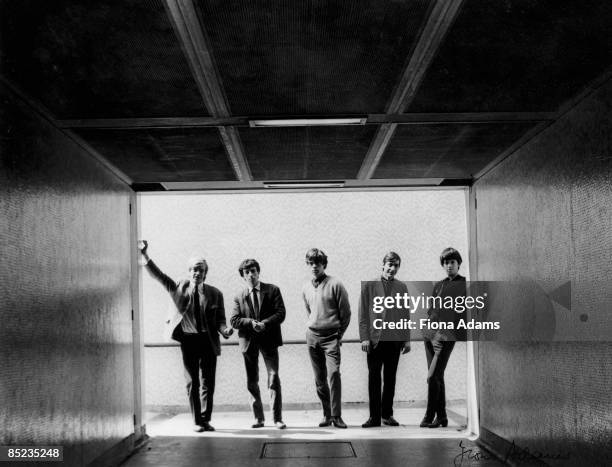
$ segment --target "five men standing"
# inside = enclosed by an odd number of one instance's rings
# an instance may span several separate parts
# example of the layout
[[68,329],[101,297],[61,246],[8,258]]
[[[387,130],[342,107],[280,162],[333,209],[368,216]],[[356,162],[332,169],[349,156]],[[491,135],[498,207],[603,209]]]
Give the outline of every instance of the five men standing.
[[[140,241],[138,247],[152,276],[161,283],[170,295],[174,304],[171,315],[166,322],[167,336],[180,343],[187,384],[187,390],[195,431],[215,431],[210,422],[212,413],[217,358],[220,354],[219,334],[228,339],[234,330],[227,327],[222,293],[216,288],[204,283],[208,270],[206,260],[200,257],[188,260],[190,279],[175,281],[162,272],[150,258],[146,241]],[[230,321],[233,328],[237,329],[247,377],[247,386],[255,419],[252,428],[263,428],[265,419],[259,387],[259,354],[262,354],[267,371],[267,380],[275,426],[280,429],[287,428],[282,419],[282,399],[278,347],[283,344],[280,326],[287,314],[279,287],[259,281],[260,265],[255,259],[245,259],[237,268],[246,285],[234,298]],[[301,289],[307,317],[306,343],[314,373],[317,394],[321,402],[324,415],[319,427],[334,425],[339,428],[348,428],[341,416],[341,340],[350,322],[351,314],[347,291],[339,280],[324,273],[329,260],[323,251],[313,248],[306,253],[305,261],[313,278]],[[410,330],[397,331],[373,326],[375,319],[400,322],[403,310],[385,307],[380,315],[373,310],[374,298],[408,296],[407,284],[394,279],[402,263],[396,252],[388,252],[383,259],[381,277],[362,284],[359,306],[359,333],[362,350],[367,353],[370,417],[361,427],[399,426],[393,415],[393,403],[399,356],[410,351]],[[444,407],[444,383],[440,375],[438,387],[429,378],[428,410],[422,426],[446,426]],[[441,263],[445,266],[448,262],[449,277],[445,282],[465,280],[455,272],[462,261],[457,251],[449,248],[443,252]],[[442,366],[439,362],[441,375],[453,345],[453,341],[441,343],[449,346]],[[434,290],[434,297],[441,294],[445,281],[440,281]],[[433,352],[431,342],[425,341],[428,363]],[[434,386],[442,389],[432,396]],[[440,421],[430,421],[435,413]],[[438,403],[438,408],[430,410],[434,403]]]

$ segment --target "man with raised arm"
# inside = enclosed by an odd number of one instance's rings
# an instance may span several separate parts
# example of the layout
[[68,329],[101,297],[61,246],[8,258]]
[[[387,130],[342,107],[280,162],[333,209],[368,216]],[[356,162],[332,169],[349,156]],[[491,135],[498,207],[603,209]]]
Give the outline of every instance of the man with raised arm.
[[[166,335],[180,343],[186,380],[187,392],[194,425],[193,430],[198,432],[215,430],[210,423],[213,406],[217,357],[220,353],[219,333],[226,339],[234,332],[226,324],[223,295],[218,289],[204,283],[208,270],[207,261],[201,257],[191,258],[188,262],[189,278],[175,281],[161,271],[148,255],[148,245],[146,241],[140,241],[138,247],[146,263],[146,267],[153,278],[160,282],[171,296],[175,309],[166,322]],[[200,386],[200,371],[202,382]]]

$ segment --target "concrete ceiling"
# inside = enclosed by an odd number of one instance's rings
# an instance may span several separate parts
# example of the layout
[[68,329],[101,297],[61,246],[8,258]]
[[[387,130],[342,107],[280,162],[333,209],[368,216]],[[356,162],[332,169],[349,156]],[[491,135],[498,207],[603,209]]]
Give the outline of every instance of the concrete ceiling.
[[[578,97],[609,73],[612,62],[612,3],[600,1],[470,0],[306,1],[266,0],[101,0],[93,3],[65,0],[0,0],[1,80],[97,156],[137,191],[258,188],[269,182],[329,182],[347,186],[466,186],[564,113]],[[359,117],[362,124],[336,126],[254,127],[249,124],[254,119],[336,118]]]

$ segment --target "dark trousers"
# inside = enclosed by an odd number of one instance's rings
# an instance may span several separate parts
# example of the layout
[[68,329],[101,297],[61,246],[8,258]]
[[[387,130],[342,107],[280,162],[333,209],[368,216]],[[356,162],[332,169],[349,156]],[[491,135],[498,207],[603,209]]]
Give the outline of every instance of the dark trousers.
[[[453,349],[455,345],[455,341],[442,341],[442,349],[438,357],[437,363],[433,374],[429,381],[428,388],[428,396],[427,407],[425,417],[432,420],[436,416],[440,419],[447,419],[445,393],[444,372]],[[434,356],[434,348],[431,341],[425,340],[425,346],[428,370]]]
[[314,373],[317,393],[322,405],[323,413],[325,417],[341,417],[341,383],[340,366],[341,358],[339,341],[337,332],[324,336],[307,329],[307,345]]
[[[367,354],[368,374],[368,388],[369,396],[370,418],[376,421],[381,421],[381,416],[386,419],[393,415],[393,400],[395,391],[396,375],[398,365],[401,351],[401,343],[388,341],[381,341]],[[381,398],[381,371],[383,374],[382,400]]]
[[187,392],[194,424],[199,424],[210,421],[213,408],[213,399],[215,387],[215,378],[217,357],[212,347],[208,334],[199,334],[197,335],[183,335],[181,338],[181,349],[185,375]]
[[278,374],[279,368],[279,356],[277,347],[269,347],[260,345],[255,338],[250,342],[246,352],[243,353],[244,360],[247,377],[247,388],[250,394],[251,403],[254,415],[257,420],[264,420],[264,414],[259,387],[259,352],[262,354],[268,375],[267,386],[269,390],[274,420],[273,422],[282,421],[282,399],[280,378]]

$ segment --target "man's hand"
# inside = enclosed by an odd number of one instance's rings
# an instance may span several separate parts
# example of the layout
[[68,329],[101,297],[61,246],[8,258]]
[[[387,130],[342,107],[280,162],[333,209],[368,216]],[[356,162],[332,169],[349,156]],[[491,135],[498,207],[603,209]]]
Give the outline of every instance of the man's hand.
[[404,342],[402,346],[401,353],[404,354],[409,353],[411,349],[410,342]]
[[137,245],[140,252],[144,255],[147,253],[148,246],[148,242],[145,240],[139,240]]
[[369,340],[366,340],[361,342],[361,348],[363,352],[369,353],[371,349],[371,344]]
[[261,322],[262,321],[253,320],[252,322],[252,326],[255,331],[259,333],[264,331],[266,326],[265,323]]
[[139,240],[137,246],[142,256],[147,263],[151,260],[147,252],[148,248],[148,242],[145,240]]
[[225,339],[228,339],[233,333],[233,328],[229,327],[231,328],[226,328],[221,331],[221,333]]
[[432,345],[434,349],[434,353],[438,354],[441,352],[442,348],[442,342],[444,341],[438,340],[433,340],[432,343]]

